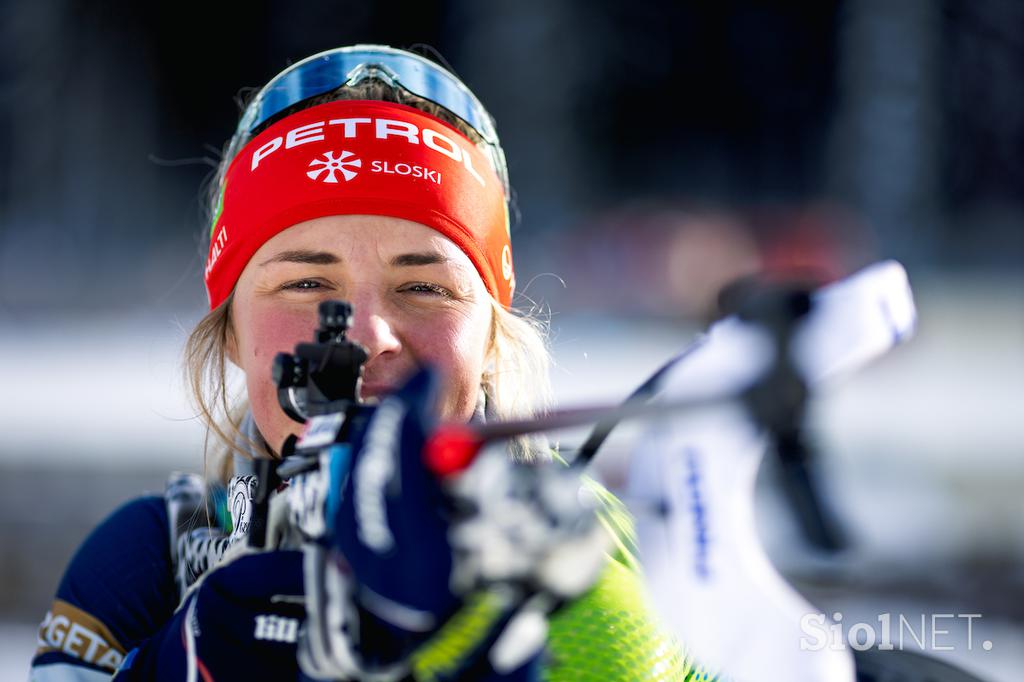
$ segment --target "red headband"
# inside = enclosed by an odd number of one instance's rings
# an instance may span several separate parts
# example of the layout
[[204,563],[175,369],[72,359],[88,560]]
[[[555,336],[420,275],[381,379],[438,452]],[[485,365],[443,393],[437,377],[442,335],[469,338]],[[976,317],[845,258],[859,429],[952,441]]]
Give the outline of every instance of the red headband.
[[211,233],[211,246],[204,276],[212,310],[227,298],[252,255],[274,235],[298,223],[324,216],[362,214],[398,217],[426,225],[452,240],[473,262],[491,296],[508,308],[514,287],[507,207],[501,182],[484,155],[470,140],[447,124],[419,110],[404,105],[375,101],[349,101],[324,103],[284,117],[247,143],[229,166]]

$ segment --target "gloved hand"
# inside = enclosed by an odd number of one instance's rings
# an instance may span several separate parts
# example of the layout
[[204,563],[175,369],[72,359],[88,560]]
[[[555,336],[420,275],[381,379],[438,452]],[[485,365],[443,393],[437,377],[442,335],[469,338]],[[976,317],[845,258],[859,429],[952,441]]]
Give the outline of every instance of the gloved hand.
[[271,551],[241,554],[203,575],[170,621],[144,644],[129,652],[114,678],[118,682],[134,680],[178,681],[187,679],[206,680],[290,680],[297,679],[296,645],[300,625],[305,615],[303,603],[302,553],[298,551]]
[[[293,514],[308,530],[321,527],[314,514],[302,509],[303,505],[323,505],[325,531],[319,542],[307,548],[307,588],[310,600],[324,608],[311,608],[306,668],[324,674],[356,676],[368,673],[403,675],[411,652],[457,610],[462,600],[451,591],[452,554],[448,541],[449,507],[439,481],[425,468],[422,454],[425,438],[434,425],[433,406],[439,381],[431,371],[423,371],[412,378],[400,391],[383,399],[363,428],[354,430],[347,445],[330,447],[330,458],[322,458],[320,470],[292,483]],[[316,491],[326,489],[325,501]]]
[[[500,447],[458,476],[442,481],[425,467],[423,449],[436,423],[432,411],[436,379],[424,371],[396,394],[384,399],[362,432],[352,434],[349,448],[333,446],[322,460],[318,481],[293,482],[296,506],[320,500],[317,490],[326,490],[324,535],[306,550],[306,585],[309,615],[299,657],[304,671],[315,676],[360,677],[373,674],[375,679],[462,680],[534,679],[546,632],[545,615],[563,599],[575,596],[591,584],[604,564],[607,539],[592,509],[580,504],[578,475],[559,464],[537,466],[513,465]],[[308,529],[322,524],[299,509]]]

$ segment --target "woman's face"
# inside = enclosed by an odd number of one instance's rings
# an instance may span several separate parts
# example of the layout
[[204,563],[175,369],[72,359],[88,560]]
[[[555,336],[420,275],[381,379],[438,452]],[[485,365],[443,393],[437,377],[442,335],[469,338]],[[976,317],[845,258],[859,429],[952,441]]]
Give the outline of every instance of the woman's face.
[[235,286],[231,315],[234,334],[228,345],[228,357],[244,371],[253,417],[263,437],[277,451],[287,435],[301,432],[301,425],[287,417],[280,408],[271,374],[273,360],[278,352],[292,352],[297,342],[311,341],[318,322],[317,304],[326,299],[341,299],[353,305],[353,322],[347,337],[367,349],[360,398],[371,398],[398,388],[419,366],[430,365],[440,371],[444,383],[440,400],[441,418],[468,421],[476,407],[491,327],[490,298],[472,262],[452,241],[424,225],[397,218],[360,215],[320,217],[288,228],[265,243],[250,260]]

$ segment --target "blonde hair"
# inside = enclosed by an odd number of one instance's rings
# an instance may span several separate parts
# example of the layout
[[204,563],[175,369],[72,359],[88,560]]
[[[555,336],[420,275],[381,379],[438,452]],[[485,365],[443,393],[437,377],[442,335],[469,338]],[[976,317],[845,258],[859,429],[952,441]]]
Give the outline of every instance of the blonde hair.
[[[205,459],[207,474],[225,482],[233,473],[233,454],[250,457],[261,450],[272,456],[265,443],[253,443],[239,428],[248,408],[246,396],[229,396],[227,346],[233,335],[231,315],[232,294],[225,301],[202,318],[189,336],[184,351],[184,368],[192,399],[206,428]],[[547,343],[547,325],[532,311],[508,310],[491,297],[491,328],[481,387],[486,403],[488,416],[499,419],[527,418],[543,414],[551,405],[551,388],[549,375],[550,355]],[[418,108],[451,124],[478,144],[481,140],[474,130],[448,111],[429,101],[371,78],[353,87],[343,87],[295,105],[267,123],[304,108],[339,99],[368,99],[400,103]],[[214,215],[228,166],[248,139],[232,140],[211,184],[210,215]],[[526,461],[546,456],[547,442],[543,437],[521,437],[509,443],[512,457]]]

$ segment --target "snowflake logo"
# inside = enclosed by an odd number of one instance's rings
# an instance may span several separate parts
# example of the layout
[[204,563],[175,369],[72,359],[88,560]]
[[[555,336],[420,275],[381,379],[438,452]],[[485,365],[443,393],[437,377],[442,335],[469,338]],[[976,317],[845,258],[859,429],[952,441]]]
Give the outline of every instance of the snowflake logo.
[[309,167],[315,169],[306,172],[309,178],[317,180],[324,176],[322,181],[326,183],[338,183],[336,173],[340,171],[345,181],[350,181],[357,175],[357,171],[350,168],[361,168],[362,163],[360,159],[354,157],[354,153],[347,151],[340,151],[336,157],[334,152],[323,153],[322,158],[317,158],[310,162]]

